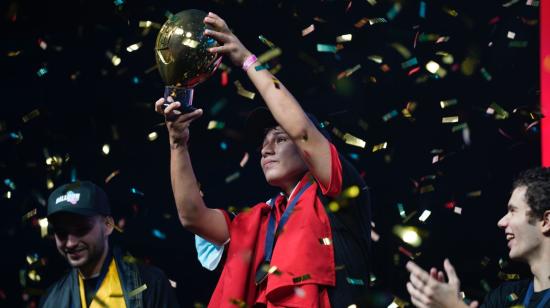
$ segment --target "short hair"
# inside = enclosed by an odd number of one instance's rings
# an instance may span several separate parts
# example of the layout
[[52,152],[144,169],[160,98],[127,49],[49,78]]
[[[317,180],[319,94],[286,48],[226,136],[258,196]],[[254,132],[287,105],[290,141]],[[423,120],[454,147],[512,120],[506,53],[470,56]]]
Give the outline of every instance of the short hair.
[[539,219],[542,219],[545,211],[550,210],[550,167],[537,167],[528,169],[520,173],[513,184],[513,190],[519,187],[526,187],[525,195],[525,199],[532,212],[533,216]]

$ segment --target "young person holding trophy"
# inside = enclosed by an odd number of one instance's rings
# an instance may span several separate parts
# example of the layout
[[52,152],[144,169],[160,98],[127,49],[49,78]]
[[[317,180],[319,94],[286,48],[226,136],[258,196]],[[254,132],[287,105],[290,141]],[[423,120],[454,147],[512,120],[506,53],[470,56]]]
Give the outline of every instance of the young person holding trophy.
[[[225,21],[212,12],[203,19],[206,28],[204,35],[217,41],[219,45],[208,48],[209,53],[227,55],[236,67],[242,67],[261,95],[267,106],[253,110],[247,121],[247,134],[261,149],[261,167],[268,184],[280,188],[281,193],[267,202],[259,203],[250,210],[233,217],[225,210],[207,207],[201,195],[193,169],[188,148],[190,124],[204,113],[201,109],[189,112],[181,111],[182,104],[171,97],[159,99],[155,105],[156,111],[164,115],[169,135],[171,179],[173,192],[180,220],[183,226],[195,234],[199,259],[204,266],[212,270],[218,266],[223,266],[221,275],[208,307],[230,307],[246,305],[250,307],[347,307],[354,304],[360,305],[368,291],[370,248],[370,207],[367,187],[353,166],[342,157],[331,142],[329,134],[312,115],[305,113],[295,98],[268,70],[256,69],[260,64],[256,58],[229,29]],[[340,210],[334,212],[326,210],[328,202],[339,202]]]

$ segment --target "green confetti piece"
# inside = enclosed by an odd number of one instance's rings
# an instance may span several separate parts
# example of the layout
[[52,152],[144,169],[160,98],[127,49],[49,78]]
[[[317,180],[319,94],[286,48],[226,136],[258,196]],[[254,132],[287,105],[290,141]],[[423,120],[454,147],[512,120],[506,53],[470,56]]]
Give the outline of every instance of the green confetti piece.
[[305,274],[305,275],[298,277],[293,278],[293,283],[298,283],[302,282],[311,278],[312,277],[308,274]]

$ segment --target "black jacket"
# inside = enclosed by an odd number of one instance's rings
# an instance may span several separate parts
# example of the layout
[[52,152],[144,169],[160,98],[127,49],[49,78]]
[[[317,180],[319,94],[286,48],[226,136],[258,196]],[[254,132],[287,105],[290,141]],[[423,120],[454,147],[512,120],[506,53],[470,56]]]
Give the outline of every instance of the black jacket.
[[[155,267],[132,263],[125,261],[122,257],[119,250],[115,248],[113,254],[117,267],[126,305],[129,308],[179,307],[176,297],[165,274],[159,269]],[[57,308],[61,307],[80,308],[81,304],[78,282],[78,270],[73,268],[63,277],[51,286],[42,297],[40,303],[39,307],[48,308]],[[130,292],[140,287],[145,284],[147,288],[143,291],[131,297],[127,296]]]

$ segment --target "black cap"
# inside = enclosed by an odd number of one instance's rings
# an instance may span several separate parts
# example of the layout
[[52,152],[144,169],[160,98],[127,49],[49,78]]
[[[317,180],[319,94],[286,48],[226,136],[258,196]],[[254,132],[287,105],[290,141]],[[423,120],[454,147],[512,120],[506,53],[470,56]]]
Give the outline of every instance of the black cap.
[[110,216],[111,214],[109,203],[107,196],[103,189],[91,182],[87,181],[81,181],[63,185],[54,190],[48,198],[47,215],[48,217],[55,213],[66,212],[87,216],[99,215]]
[[[258,107],[250,112],[247,118],[245,128],[246,139],[248,144],[254,147],[257,147],[261,145],[265,136],[267,129],[278,126],[279,125],[276,121],[268,108],[264,107]],[[327,140],[331,141],[330,133],[328,131],[317,119],[315,116],[307,112],[306,114],[310,120],[316,127],[327,139]]]

